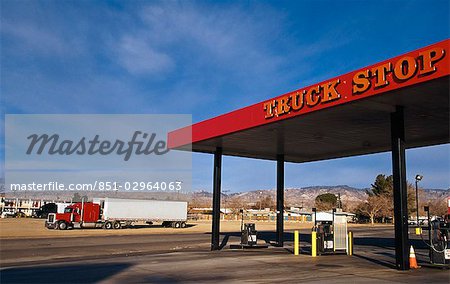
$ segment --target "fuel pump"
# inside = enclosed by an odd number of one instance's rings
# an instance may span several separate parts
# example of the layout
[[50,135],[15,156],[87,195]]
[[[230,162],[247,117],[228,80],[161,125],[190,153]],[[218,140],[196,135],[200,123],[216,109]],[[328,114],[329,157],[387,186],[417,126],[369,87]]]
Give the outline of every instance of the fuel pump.
[[331,221],[319,221],[317,225],[317,229],[316,229],[318,241],[317,243],[318,245],[318,249],[319,255],[321,254],[328,253],[332,253],[334,250],[334,237],[333,226]]
[[428,225],[428,229],[429,245],[428,243],[429,251],[430,263],[438,265],[450,266],[450,240],[449,238],[450,224],[449,216],[448,213],[444,219],[437,218],[433,220],[430,219],[429,208],[428,206],[423,207],[427,213]]
[[316,239],[316,243],[317,247],[315,248],[318,255],[327,254],[333,254],[339,252],[343,252],[348,253],[347,225],[346,216],[340,215],[336,215],[336,209],[333,209],[331,213],[327,212],[323,212],[317,213],[316,208],[313,208],[314,218],[314,223],[313,232],[315,232]]
[[242,208],[240,211],[241,215],[242,213],[241,222],[241,241],[239,245],[230,245],[230,248],[233,249],[255,248],[266,248],[269,246],[266,244],[257,244],[257,232],[256,228],[255,223],[244,223],[244,211]]
[[257,243],[257,232],[255,228],[255,224],[253,223],[246,223],[243,226],[242,230],[241,228],[241,245],[244,246],[255,246]]

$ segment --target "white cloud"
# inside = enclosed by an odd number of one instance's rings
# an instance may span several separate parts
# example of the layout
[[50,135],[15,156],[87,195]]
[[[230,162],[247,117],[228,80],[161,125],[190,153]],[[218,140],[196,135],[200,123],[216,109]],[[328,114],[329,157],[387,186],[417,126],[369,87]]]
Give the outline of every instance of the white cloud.
[[[7,18],[3,18],[0,27],[2,38],[2,48],[11,53],[28,56],[35,55],[68,57],[80,54],[85,51],[84,41],[81,36],[74,36],[73,34],[65,33],[58,27],[54,27],[47,25],[43,25],[37,24],[31,20],[27,19],[26,21],[14,21]],[[6,38],[10,39],[11,41],[4,40]]]
[[31,25],[22,23],[17,23],[13,24],[6,20],[3,20],[1,26],[1,33],[4,35],[13,37],[16,42],[18,42],[17,46],[25,48],[29,51],[31,50],[44,53],[50,53],[54,52],[61,53],[65,48],[65,43],[57,36],[53,34],[48,31],[41,29],[36,26]]
[[264,76],[273,78],[283,61],[283,56],[272,52],[270,45],[280,32],[280,15],[270,8],[258,8],[250,13],[238,5],[215,5],[206,7],[190,2],[161,2],[144,7],[136,12],[138,16],[136,21],[126,29],[118,30],[119,36],[110,37],[110,55],[112,60],[118,63],[132,74],[166,74],[176,66],[177,73],[185,79],[202,77],[204,72],[210,72],[206,76],[218,78],[231,71],[231,77],[226,78],[245,85],[254,85],[254,79]]
[[255,71],[261,67],[267,68],[271,71],[281,63],[281,56],[269,53],[268,45],[280,34],[279,23],[281,16],[270,9],[260,9],[256,8],[249,13],[237,5],[232,6],[220,5],[206,9],[200,6],[185,2],[182,4],[170,2],[165,2],[160,5],[148,6],[142,10],[141,16],[146,25],[147,35],[152,41],[165,46],[175,45],[175,48],[196,55],[199,60],[206,59],[210,63],[219,64],[223,67],[235,67],[240,66],[244,72]]
[[145,40],[130,36],[123,36],[119,43],[118,58],[120,64],[129,72],[136,75],[143,74],[155,74],[171,70],[175,65],[171,57],[164,53],[156,50],[149,45]]
[[2,80],[6,82],[23,82],[23,78],[27,78],[27,84],[14,84],[1,88],[5,95],[4,100],[5,104],[12,108],[25,113],[122,113],[139,112],[146,113],[159,112],[154,105],[148,103],[148,99],[140,94],[139,90],[127,80],[98,74],[80,77],[68,76],[61,79],[58,77],[50,77],[43,74],[32,71],[25,70],[21,72],[10,72],[2,74]]

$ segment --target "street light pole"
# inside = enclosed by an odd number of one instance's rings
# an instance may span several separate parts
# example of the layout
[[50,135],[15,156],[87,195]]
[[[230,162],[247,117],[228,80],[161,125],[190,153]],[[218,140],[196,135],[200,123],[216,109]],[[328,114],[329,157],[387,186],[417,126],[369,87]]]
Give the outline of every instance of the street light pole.
[[415,178],[415,182],[416,196],[416,206],[417,222],[417,226],[420,227],[419,220],[419,213],[418,190],[418,182],[422,180],[423,176],[419,174],[417,174]]
[[259,211],[261,211],[261,207],[262,203],[261,205],[262,201],[261,199],[262,195],[262,191],[260,191],[259,194],[260,194],[259,199]]
[[222,191],[224,195],[223,201],[224,201],[224,214],[223,216],[224,220],[226,219],[225,216],[226,218],[227,210],[227,197],[228,197],[227,193],[231,191],[229,190],[224,190]]

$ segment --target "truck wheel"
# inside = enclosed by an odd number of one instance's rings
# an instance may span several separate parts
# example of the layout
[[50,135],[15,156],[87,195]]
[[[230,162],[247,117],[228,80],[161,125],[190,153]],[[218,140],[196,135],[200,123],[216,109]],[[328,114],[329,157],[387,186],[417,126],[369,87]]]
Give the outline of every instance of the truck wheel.
[[105,229],[109,229],[108,230],[113,228],[113,224],[110,222],[106,222],[104,226]]
[[114,222],[113,227],[115,229],[121,229],[121,223],[119,222]]
[[182,222],[181,224],[181,228],[186,228],[187,226],[186,222]]
[[58,223],[58,229],[61,230],[66,230],[67,228],[68,227],[66,222],[62,221]]
[[174,222],[173,225],[174,228],[180,228],[181,227],[181,223],[179,222]]

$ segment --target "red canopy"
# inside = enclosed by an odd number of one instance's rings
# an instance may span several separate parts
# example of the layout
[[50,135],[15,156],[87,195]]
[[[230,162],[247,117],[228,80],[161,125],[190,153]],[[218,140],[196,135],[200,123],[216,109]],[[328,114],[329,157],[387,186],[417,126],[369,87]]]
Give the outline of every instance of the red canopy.
[[217,147],[221,147],[224,155],[228,155],[269,159],[275,159],[277,154],[284,154],[286,161],[299,162],[320,160],[387,151],[391,150],[390,135],[390,115],[397,105],[405,107],[405,131],[407,148],[449,143],[449,115],[450,39],[443,41],[319,83],[252,105],[168,133],[168,146],[172,149],[189,149],[192,145],[192,151],[213,153]]

